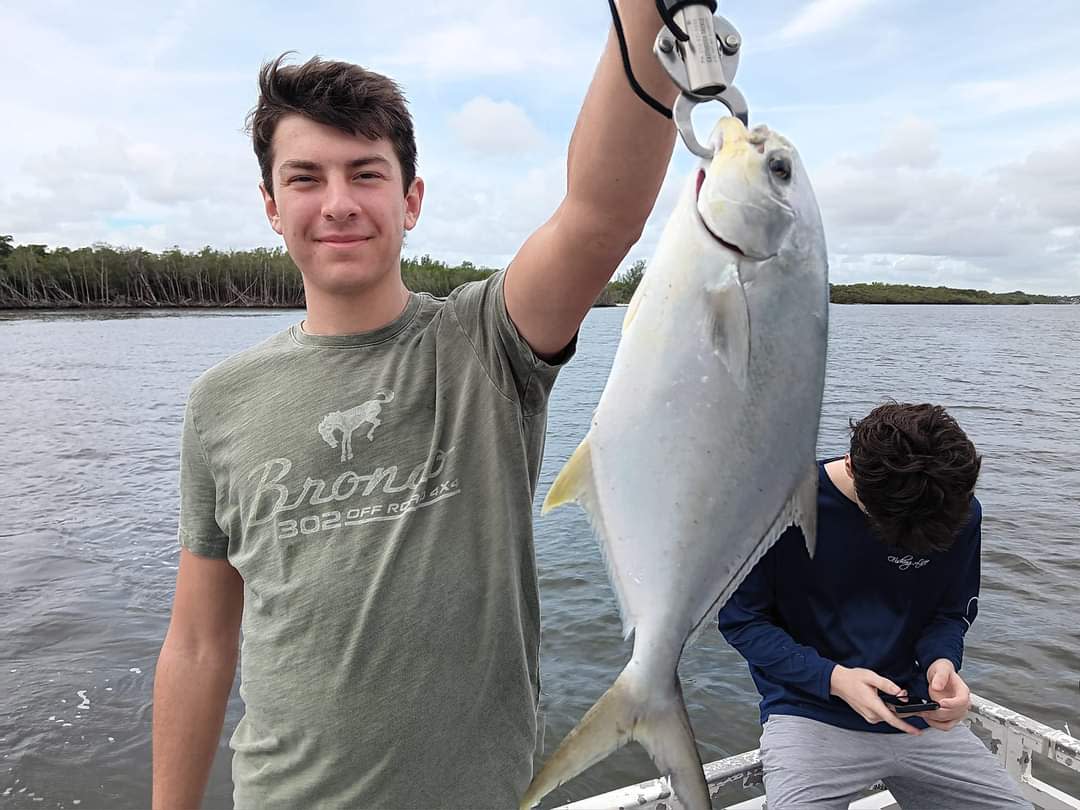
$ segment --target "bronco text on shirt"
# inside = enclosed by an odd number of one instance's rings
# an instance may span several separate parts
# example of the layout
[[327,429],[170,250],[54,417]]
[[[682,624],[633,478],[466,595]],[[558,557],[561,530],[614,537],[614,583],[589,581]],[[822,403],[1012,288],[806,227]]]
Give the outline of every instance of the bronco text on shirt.
[[240,687],[246,710],[232,737],[234,797],[237,808],[362,807],[514,807],[531,777],[538,696],[539,604],[530,512],[543,450],[547,398],[558,368],[535,357],[507,317],[499,272],[488,280],[465,285],[443,300],[413,293],[402,315],[386,327],[360,335],[312,336],[295,326],[207,371],[191,389],[182,439],[180,543],[192,552],[229,561],[245,580]]

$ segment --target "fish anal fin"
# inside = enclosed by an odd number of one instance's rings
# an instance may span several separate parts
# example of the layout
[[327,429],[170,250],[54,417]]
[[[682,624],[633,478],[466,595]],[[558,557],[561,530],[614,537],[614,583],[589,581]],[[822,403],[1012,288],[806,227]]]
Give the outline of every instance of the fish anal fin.
[[608,555],[608,535],[597,497],[593,469],[590,433],[576,449],[557,476],[546,496],[541,510],[543,515],[555,507],[575,501],[583,508],[591,526],[596,535],[606,571],[615,591],[617,603],[622,621],[624,638],[628,639],[635,626],[635,619],[628,610],[624,584],[620,575]]
[[749,369],[751,341],[751,322],[746,292],[738,274],[737,266],[733,266],[731,273],[724,280],[707,286],[705,291],[708,298],[708,329],[714,352],[719,356],[740,390],[745,389]]
[[592,490],[592,472],[591,453],[588,436],[586,436],[559,473],[545,498],[542,508],[542,515],[562,504],[579,501]]

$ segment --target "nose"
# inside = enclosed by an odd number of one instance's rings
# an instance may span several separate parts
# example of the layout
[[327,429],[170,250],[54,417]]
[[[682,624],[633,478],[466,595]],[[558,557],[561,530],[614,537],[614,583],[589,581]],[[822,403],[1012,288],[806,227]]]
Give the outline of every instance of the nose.
[[348,179],[331,177],[327,179],[326,190],[323,201],[322,214],[325,221],[346,221],[357,218],[360,211],[360,206],[354,195],[354,190]]

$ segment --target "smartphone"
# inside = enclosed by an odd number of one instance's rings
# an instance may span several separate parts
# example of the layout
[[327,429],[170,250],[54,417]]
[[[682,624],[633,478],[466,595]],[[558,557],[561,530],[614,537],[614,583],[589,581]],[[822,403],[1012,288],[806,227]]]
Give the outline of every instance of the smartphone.
[[937,702],[928,700],[924,701],[917,699],[902,698],[879,692],[882,701],[893,708],[897,715],[905,715],[919,712],[936,710],[941,707]]

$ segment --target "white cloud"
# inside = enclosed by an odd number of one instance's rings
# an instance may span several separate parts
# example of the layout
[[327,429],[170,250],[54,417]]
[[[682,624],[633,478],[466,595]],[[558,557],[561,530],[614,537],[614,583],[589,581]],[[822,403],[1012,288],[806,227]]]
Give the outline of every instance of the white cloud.
[[1046,70],[1029,71],[1027,75],[1006,79],[957,82],[953,88],[963,101],[980,107],[992,114],[1012,113],[1050,107],[1063,107],[1080,102],[1080,70],[1072,65]]
[[782,29],[779,35],[781,39],[790,41],[821,33],[841,26],[850,22],[875,1],[873,0],[813,0]]
[[489,154],[519,156],[543,146],[544,138],[523,108],[509,101],[498,102],[486,97],[476,97],[469,101],[450,118],[450,126],[462,144],[468,148],[485,155]]
[[[133,0],[83,8],[55,0],[17,0],[0,4],[0,89],[6,115],[0,145],[10,167],[0,188],[0,231],[24,242],[77,246],[106,241],[158,250],[172,245],[242,249],[280,243],[265,223],[256,188],[257,168],[240,123],[253,102],[258,65],[285,50],[353,60],[389,72],[407,88],[417,122],[422,174],[428,182],[424,215],[406,250],[490,265],[504,264],[559,203],[566,183],[563,151],[610,23],[606,5],[567,0],[432,0],[406,23],[376,0],[313,0],[304,9],[267,7],[254,17],[246,7],[182,0],[160,13],[142,14]],[[747,42],[738,82],[751,101],[751,114],[791,136],[806,159],[822,206],[836,280],[892,280],[1052,292],[1080,293],[1080,160],[1080,72],[1072,55],[1080,26],[1069,0],[1046,0],[1018,19],[1006,3],[984,4],[977,18],[946,3],[934,11],[935,26],[921,26],[921,7],[859,0],[722,5]],[[651,255],[693,161],[681,144],[633,260]],[[1004,62],[984,45],[1000,30],[1009,30],[1009,51],[1025,58]],[[920,31],[916,52],[905,32]]]
[[[928,127],[910,120],[887,134],[882,147],[865,154],[840,157],[816,175],[815,186],[823,213],[831,254],[842,259],[836,264],[840,277],[849,280],[900,280],[915,284],[965,284],[998,291],[1020,289],[1032,292],[1071,293],[1076,292],[1080,230],[1069,226],[1080,220],[1080,170],[1070,162],[1080,142],[1033,150],[1023,162],[972,172],[937,167],[936,160],[911,160],[912,155],[936,155],[939,151]],[[874,257],[887,257],[884,265]],[[913,151],[902,146],[916,144]]]
[[418,68],[428,77],[437,77],[442,80],[484,77],[495,77],[532,72],[550,76],[551,72],[588,72],[595,62],[602,40],[602,31],[592,32],[593,36],[583,36],[581,29],[562,25],[518,0],[500,2],[472,3],[443,3],[442,16],[445,21],[435,29],[421,29],[402,39],[400,47],[395,51],[376,57],[374,61],[394,68]]
[[886,135],[880,148],[866,155],[853,157],[853,164],[861,168],[901,168],[924,169],[936,165],[942,153],[936,142],[936,128],[927,121],[915,118],[906,118],[890,130]]

